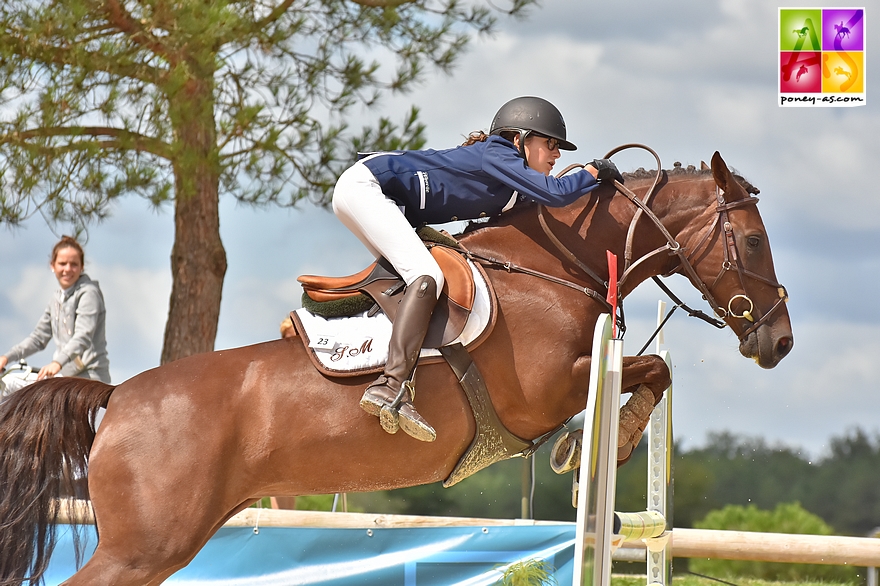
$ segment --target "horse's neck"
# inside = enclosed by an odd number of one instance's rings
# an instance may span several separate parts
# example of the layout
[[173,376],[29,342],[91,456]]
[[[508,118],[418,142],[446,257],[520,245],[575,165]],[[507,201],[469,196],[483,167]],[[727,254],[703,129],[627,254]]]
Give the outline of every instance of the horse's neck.
[[[604,279],[608,274],[606,250],[617,256],[620,270],[624,268],[628,231],[638,208],[620,193],[612,197],[607,190],[583,198],[564,208],[544,208],[544,217],[549,230],[580,261]],[[559,278],[572,279],[591,288],[599,287],[592,278],[574,269],[544,232],[538,219],[538,209],[534,206],[524,206],[495,224],[466,235],[463,241],[466,245],[500,260],[547,272]],[[709,175],[696,174],[692,176],[675,176],[659,184],[649,202],[651,210],[679,244],[692,244],[706,226],[711,214],[714,183]],[[631,256],[632,263],[668,243],[662,233],[646,215],[642,214],[633,234]],[[627,294],[641,282],[650,277],[668,272],[678,264],[677,257],[662,254],[651,257],[638,266],[626,283],[623,293]],[[650,186],[650,181],[634,181],[631,189],[641,198]]]

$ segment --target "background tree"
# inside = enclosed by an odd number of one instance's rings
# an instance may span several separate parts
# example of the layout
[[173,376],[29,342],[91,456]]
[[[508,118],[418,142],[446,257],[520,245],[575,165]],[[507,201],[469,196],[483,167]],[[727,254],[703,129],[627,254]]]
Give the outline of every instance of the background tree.
[[[219,231],[219,194],[229,194],[246,203],[289,205],[304,198],[325,202],[338,173],[353,161],[356,150],[418,148],[425,143],[415,107],[397,124],[385,118],[355,134],[345,124],[355,105],[372,106],[384,93],[405,91],[421,79],[428,65],[449,72],[472,32],[491,33],[495,24],[490,1],[464,4],[449,0],[3,0],[0,11],[0,223],[17,224],[36,214],[51,222],[70,222],[78,229],[109,214],[114,198],[136,193],[156,205],[174,201],[175,234],[171,257],[173,283],[161,362],[213,349],[227,260]],[[505,13],[519,16],[533,0],[512,0]]]
[[[752,506],[767,512],[794,502],[805,511],[822,519],[834,534],[865,536],[880,525],[880,432],[871,434],[857,428],[830,439],[830,453],[816,459],[784,445],[771,446],[760,437],[746,437],[724,432],[710,435],[705,446],[689,449],[676,445],[674,465],[674,527],[693,527],[713,512],[732,504],[740,509]],[[349,504],[352,510],[387,513],[506,518],[520,517],[522,486],[522,460],[514,459],[495,464],[446,490],[439,483],[390,491],[350,495]],[[546,520],[575,521],[576,509],[571,506],[572,472],[556,476],[549,466],[550,441],[535,454],[534,517]],[[643,439],[629,462],[617,470],[616,511],[637,511],[645,509],[647,486],[647,442]],[[793,532],[782,523],[775,529],[760,529],[766,531]],[[784,513],[777,513],[777,518],[784,519]]]

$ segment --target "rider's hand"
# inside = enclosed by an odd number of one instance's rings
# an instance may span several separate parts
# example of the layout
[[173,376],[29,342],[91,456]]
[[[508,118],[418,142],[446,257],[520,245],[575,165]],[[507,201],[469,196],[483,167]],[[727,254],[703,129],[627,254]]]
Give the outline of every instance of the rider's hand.
[[600,182],[610,182],[613,180],[623,183],[624,181],[622,176],[613,162],[609,159],[596,159],[590,164],[598,171],[597,178]]
[[5,356],[0,356],[0,371],[4,370],[8,362],[8,358]]
[[51,363],[43,367],[38,373],[37,380],[42,380],[46,378],[54,377],[61,369],[61,365],[57,361],[52,361]]

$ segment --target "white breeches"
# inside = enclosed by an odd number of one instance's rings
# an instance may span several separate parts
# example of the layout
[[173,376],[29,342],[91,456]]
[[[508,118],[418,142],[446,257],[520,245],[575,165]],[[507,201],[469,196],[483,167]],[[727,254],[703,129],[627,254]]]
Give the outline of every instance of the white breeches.
[[385,196],[372,172],[358,161],[341,175],[336,184],[332,200],[333,211],[342,222],[368,249],[376,258],[385,257],[394,267],[408,286],[420,276],[431,276],[437,284],[437,296],[441,292],[444,282],[442,271],[413,229],[396,203]]

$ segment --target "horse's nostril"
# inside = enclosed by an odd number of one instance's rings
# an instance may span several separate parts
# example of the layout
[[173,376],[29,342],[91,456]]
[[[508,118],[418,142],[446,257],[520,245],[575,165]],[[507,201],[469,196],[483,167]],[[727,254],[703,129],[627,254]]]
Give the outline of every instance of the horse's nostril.
[[786,356],[791,350],[793,346],[793,339],[787,336],[781,338],[777,341],[776,348],[777,354],[780,358]]

